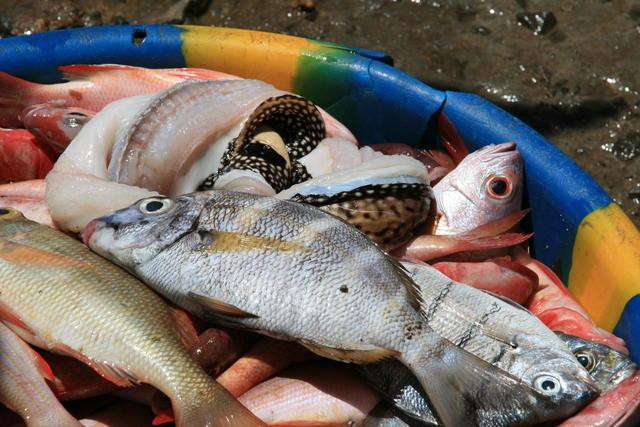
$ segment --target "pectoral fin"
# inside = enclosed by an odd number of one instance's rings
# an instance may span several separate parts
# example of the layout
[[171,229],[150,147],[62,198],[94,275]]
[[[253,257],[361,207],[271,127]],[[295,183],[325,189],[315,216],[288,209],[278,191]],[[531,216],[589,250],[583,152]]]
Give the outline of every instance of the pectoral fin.
[[207,311],[214,315],[227,317],[240,318],[258,318],[259,316],[253,314],[245,311],[237,307],[215,299],[210,297],[195,293],[189,292],[189,297],[200,304]]
[[299,340],[301,344],[313,352],[323,357],[343,362],[356,363],[363,364],[377,362],[386,359],[398,357],[400,353],[394,350],[370,345],[351,345],[346,348],[341,348],[331,347],[305,340]]

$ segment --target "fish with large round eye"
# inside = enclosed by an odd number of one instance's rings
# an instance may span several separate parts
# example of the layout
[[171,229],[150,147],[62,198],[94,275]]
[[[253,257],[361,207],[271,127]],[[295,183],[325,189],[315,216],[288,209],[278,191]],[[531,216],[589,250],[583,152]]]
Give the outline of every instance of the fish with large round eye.
[[578,361],[589,373],[596,383],[600,390],[605,391],[611,390],[623,381],[633,375],[636,370],[636,365],[628,356],[613,349],[605,345],[560,332],[555,333],[564,341],[574,354]]
[[521,157],[513,142],[487,146],[469,154],[450,172],[433,187],[437,206],[437,221],[434,234],[445,235],[457,234],[472,230],[482,225],[505,217],[521,208],[523,172]]
[[[297,161],[311,152],[326,135],[325,124],[321,114],[314,104],[304,98],[293,95],[283,95],[267,99],[258,106],[247,120],[238,137],[233,140],[223,155],[221,165],[217,172],[207,177],[197,189],[201,191],[215,188],[231,190],[237,190],[238,185],[246,186],[247,180],[257,180],[256,188],[268,186],[272,189],[272,195],[311,177],[303,165]],[[268,190],[248,192],[268,194]]]

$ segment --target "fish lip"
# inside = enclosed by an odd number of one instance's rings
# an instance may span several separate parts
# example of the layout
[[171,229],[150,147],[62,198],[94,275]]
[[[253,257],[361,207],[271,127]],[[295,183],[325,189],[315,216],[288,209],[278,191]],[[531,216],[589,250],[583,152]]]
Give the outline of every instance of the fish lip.
[[102,222],[96,219],[95,219],[91,221],[85,226],[85,227],[82,234],[82,239],[85,245],[89,246],[89,242],[92,236],[97,229],[102,223]]
[[635,364],[631,363],[624,369],[620,370],[613,375],[610,380],[613,385],[617,385],[627,379],[631,377],[635,373],[637,368]]

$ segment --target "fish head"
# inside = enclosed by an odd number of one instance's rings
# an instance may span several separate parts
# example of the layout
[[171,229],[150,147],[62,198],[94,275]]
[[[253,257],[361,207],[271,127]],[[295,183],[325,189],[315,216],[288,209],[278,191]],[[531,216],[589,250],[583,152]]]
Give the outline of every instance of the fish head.
[[455,234],[473,229],[483,224],[500,219],[520,209],[522,197],[523,170],[521,157],[513,141],[501,144],[487,146],[470,154],[452,171],[434,186],[434,190],[439,216],[436,234]]
[[92,250],[128,269],[133,270],[139,265],[144,263],[185,235],[191,232],[200,214],[200,209],[192,209],[194,200],[198,202],[197,198],[193,199],[186,196],[172,198],[159,196],[142,199],[128,207],[91,221],[85,228],[83,232],[83,240]]
[[629,357],[605,345],[579,338],[575,336],[557,332],[557,334],[568,346],[582,366],[584,366],[594,380],[601,391],[607,391],[613,388],[626,379],[633,375],[636,370],[636,365]]
[[56,146],[53,148],[63,150],[68,142],[74,138],[82,127],[95,115],[95,112],[77,107],[66,107],[62,105],[58,105],[54,104],[36,104],[25,109],[20,115],[25,127],[51,143],[60,142],[60,146]]
[[571,353],[560,350],[545,348],[525,350],[517,359],[520,372],[519,379],[533,389],[540,402],[539,411],[540,420],[550,420],[569,416],[576,412],[593,400],[599,395],[600,391],[590,375]]
[[0,238],[6,238],[14,236],[18,233],[25,230],[25,224],[32,222],[25,218],[23,214],[18,210],[8,206],[3,206],[0,202]]

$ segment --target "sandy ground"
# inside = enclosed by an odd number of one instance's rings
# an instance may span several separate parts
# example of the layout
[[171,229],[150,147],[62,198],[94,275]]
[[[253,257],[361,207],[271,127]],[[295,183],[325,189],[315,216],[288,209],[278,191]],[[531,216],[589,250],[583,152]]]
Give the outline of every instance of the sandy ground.
[[625,210],[636,224],[640,225],[640,56],[640,3],[626,0],[488,0],[466,1],[440,0],[275,0],[190,0],[174,1],[162,0],[24,1],[0,0],[0,36],[6,36],[76,26],[162,22],[225,26],[277,32],[319,39],[386,52],[394,58],[397,66],[436,88],[468,91],[479,94],[511,112],[541,132],[591,174]]

